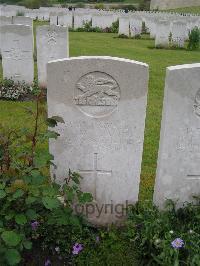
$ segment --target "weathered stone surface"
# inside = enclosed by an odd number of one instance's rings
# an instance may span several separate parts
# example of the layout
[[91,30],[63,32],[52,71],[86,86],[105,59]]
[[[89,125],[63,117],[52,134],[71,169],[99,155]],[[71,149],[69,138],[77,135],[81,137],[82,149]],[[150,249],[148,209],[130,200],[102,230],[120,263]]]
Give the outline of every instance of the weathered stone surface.
[[13,24],[18,24],[27,25],[32,27],[33,25],[33,20],[29,17],[20,16],[17,16],[13,17]]
[[[69,168],[73,171],[79,172],[83,178],[81,184],[82,190],[93,193],[94,199],[88,218],[92,223],[102,225],[109,224],[113,222],[119,223],[123,220],[122,216],[122,205],[125,209],[127,203],[135,203],[138,199],[143,143],[148,83],[148,67],[146,64],[126,59],[107,57],[77,57],[50,62],[47,67],[48,85],[48,116],[61,116],[64,120],[66,124],[60,124],[56,129],[60,135],[57,140],[50,141],[50,151],[54,156],[54,163],[58,166],[53,171],[57,181],[63,183],[68,173]],[[101,210],[101,214],[98,214],[98,210]]]
[[167,73],[165,89],[164,104],[159,154],[156,182],[154,196],[154,202],[162,208],[165,200],[167,199],[178,200],[180,205],[186,201],[191,201],[194,194],[200,195],[200,64],[192,64],[190,65],[186,65],[171,67],[167,68]]
[[47,83],[46,70],[46,66],[48,62],[53,60],[65,58],[69,56],[68,32],[68,30],[66,27],[56,26],[52,26],[45,25],[47,26],[43,26],[37,27],[36,35],[37,49],[37,59],[38,73],[38,77],[39,85],[43,87],[46,87]]
[[3,74],[3,78],[11,78],[15,81],[23,81],[27,83],[33,83],[34,74],[33,51],[33,44],[32,27],[24,25],[5,25],[0,28],[0,35],[2,36],[1,49],[2,56]]
[[[0,16],[0,26],[11,24],[12,24],[12,17],[2,16]],[[0,35],[0,55],[1,53],[1,45],[2,47],[1,42],[3,42],[3,38],[2,37],[4,36]]]

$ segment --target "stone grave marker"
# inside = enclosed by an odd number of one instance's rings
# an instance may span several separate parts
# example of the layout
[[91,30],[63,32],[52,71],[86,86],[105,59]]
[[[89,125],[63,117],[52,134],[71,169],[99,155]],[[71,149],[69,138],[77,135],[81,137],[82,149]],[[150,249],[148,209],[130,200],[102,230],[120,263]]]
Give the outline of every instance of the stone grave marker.
[[154,203],[162,208],[166,199],[178,200],[178,206],[180,206],[186,201],[192,201],[192,195],[200,195],[200,64],[192,64],[188,65],[176,66],[167,68],[167,72],[165,88],[164,104],[162,120],[159,154],[155,189],[154,194]]
[[184,47],[184,45],[186,37],[186,30],[187,32],[186,25],[188,25],[184,22],[180,21],[175,21],[174,23],[173,21],[172,30],[172,45],[175,46],[180,47]]
[[38,76],[39,85],[42,87],[46,87],[46,80],[47,82],[46,73],[46,66],[48,62],[54,60],[68,57],[69,55],[68,33],[68,28],[60,26],[50,26],[47,25],[43,26],[37,27],[36,33],[37,53]]
[[120,17],[119,20],[119,30],[118,35],[123,35],[121,34],[128,36],[129,38],[129,17]]
[[142,31],[142,19],[140,18],[134,17],[130,19],[130,31],[131,37],[133,37],[141,35]]
[[168,47],[169,45],[170,28],[170,22],[166,20],[159,20],[156,27],[156,34],[155,43],[155,47]]
[[16,81],[31,83],[33,82],[34,74],[33,50],[33,42],[32,27],[24,25],[5,25],[0,27],[0,35],[2,36],[2,40],[1,44],[2,48],[1,50],[2,54],[3,78],[10,78]]
[[[57,140],[50,140],[50,151],[54,156],[54,162],[58,168],[52,170],[52,175],[55,175],[58,182],[63,183],[68,173],[68,169],[78,172],[83,178],[81,182],[82,191],[93,193],[94,200],[90,205],[90,211],[87,216],[90,222],[97,225],[104,225],[114,223],[121,223],[125,216],[124,209],[129,204],[134,204],[138,199],[141,166],[144,134],[148,81],[148,65],[138,62],[126,59],[107,57],[77,57],[50,62],[47,67],[47,76],[48,84],[47,88],[48,96],[48,116],[59,116],[63,118],[65,122],[64,124],[59,124],[56,129],[60,135]],[[84,210],[88,210],[88,204]]]
[[[2,16],[0,16],[0,26],[11,24],[12,24],[12,17]],[[3,40],[2,35],[0,35],[0,55],[1,53],[1,43]]]
[[33,21],[30,17],[20,16],[16,16],[14,17],[13,18],[13,24],[18,24],[27,25],[33,27]]

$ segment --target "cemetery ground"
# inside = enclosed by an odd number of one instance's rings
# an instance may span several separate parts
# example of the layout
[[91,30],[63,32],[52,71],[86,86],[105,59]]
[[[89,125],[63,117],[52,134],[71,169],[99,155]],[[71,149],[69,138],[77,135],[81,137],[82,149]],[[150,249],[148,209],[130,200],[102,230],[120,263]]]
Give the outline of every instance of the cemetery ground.
[[[74,241],[82,240],[84,236],[90,240],[85,240],[84,245],[88,248],[68,263],[71,265],[142,265],[141,259],[147,258],[149,265],[183,265],[199,265],[200,255],[198,250],[199,240],[199,236],[194,234],[192,237],[193,249],[190,257],[183,261],[187,256],[184,251],[172,250],[169,244],[172,239],[179,236],[172,231],[178,231],[183,227],[188,230],[191,229],[191,235],[197,223],[197,210],[190,206],[186,209],[188,216],[184,214],[184,212],[176,214],[172,205],[170,211],[161,216],[155,208],[147,210],[146,207],[139,207],[141,214],[136,207],[133,211],[132,218],[129,222],[128,230],[119,230],[115,229],[103,230],[97,233],[93,227],[82,232],[82,239],[79,235],[78,239],[74,237]],[[143,157],[139,201],[151,206],[156,168],[160,129],[166,67],[174,65],[187,64],[199,62],[200,58],[200,51],[188,51],[185,49],[154,49],[154,40],[150,40],[149,35],[143,35],[141,39],[126,39],[118,38],[116,34],[106,33],[69,32],[70,50],[70,57],[74,56],[89,55],[99,55],[119,57],[131,59],[143,62],[149,64],[150,73],[148,99]],[[24,108],[29,107],[35,108],[35,103],[28,101],[23,102],[13,101],[4,101],[0,100],[0,122],[6,128],[18,129],[25,125],[30,128],[33,126],[29,116]],[[63,261],[55,260],[53,256],[47,257],[46,254],[39,259],[38,265],[43,265],[44,260],[49,258],[54,265],[63,265]],[[142,242],[145,238],[149,241],[147,246],[140,246],[140,252],[131,243],[135,241]],[[39,148],[40,153],[46,154],[48,150],[48,144],[46,140]],[[160,233],[164,228],[166,231],[164,243],[160,244]],[[61,238],[60,242],[62,247],[64,241],[60,232],[56,231],[52,233],[52,238],[57,235]],[[138,233],[133,233],[133,225],[137,225]],[[154,254],[155,247],[152,243],[157,240],[155,245],[159,246],[158,250]],[[42,22],[35,22],[33,26],[47,24]],[[43,120],[42,130],[45,130],[47,126]],[[145,216],[146,221],[141,230],[141,225]],[[183,257],[182,261],[178,259],[182,251]],[[39,248],[35,247],[35,253],[40,252]],[[138,253],[144,252],[140,257],[138,261]],[[182,234],[182,238],[190,238]],[[35,63],[35,78],[37,72]],[[2,67],[0,72],[2,80]],[[45,244],[48,245],[48,237]],[[50,226],[46,232],[50,231]],[[150,253],[154,253],[152,258]],[[155,222],[159,219],[160,223]],[[159,251],[164,252],[160,255]],[[46,109],[46,102],[44,106]],[[69,242],[67,246],[69,249]]]

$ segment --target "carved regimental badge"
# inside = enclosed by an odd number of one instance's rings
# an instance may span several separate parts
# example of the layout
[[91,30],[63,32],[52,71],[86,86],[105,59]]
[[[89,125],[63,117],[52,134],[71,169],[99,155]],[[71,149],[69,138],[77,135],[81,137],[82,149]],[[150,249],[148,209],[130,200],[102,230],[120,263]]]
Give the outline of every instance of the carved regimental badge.
[[195,95],[195,100],[194,104],[195,114],[200,117],[200,88],[197,92],[196,97]]
[[110,114],[117,106],[120,99],[120,89],[118,84],[114,78],[109,75],[105,73],[96,71],[97,72],[91,72],[81,77],[78,81],[76,85],[74,99],[74,103],[86,114],[96,117],[104,116]]
[[48,30],[47,34],[46,35],[48,44],[51,45],[55,45],[57,41],[56,42],[57,38],[57,33],[53,30]]

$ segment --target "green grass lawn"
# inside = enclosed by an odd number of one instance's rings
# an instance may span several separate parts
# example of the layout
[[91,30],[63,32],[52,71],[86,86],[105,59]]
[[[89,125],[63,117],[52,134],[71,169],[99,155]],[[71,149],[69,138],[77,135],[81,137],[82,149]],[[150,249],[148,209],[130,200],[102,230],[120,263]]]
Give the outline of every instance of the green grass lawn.
[[[200,51],[175,50],[153,49],[154,41],[149,39],[145,35],[145,38],[136,40],[132,39],[123,39],[117,38],[117,34],[100,33],[70,32],[70,56],[93,55],[106,55],[127,58],[143,62],[149,64],[150,70],[149,90],[146,123],[144,149],[141,178],[140,195],[140,200],[150,200],[152,196],[156,168],[160,129],[161,117],[163,98],[163,93],[166,67],[174,65],[193,63],[200,62]],[[25,125],[31,125],[31,121],[24,110],[24,106],[32,106],[33,102],[24,102],[0,101],[0,121],[7,127],[22,127]]]
[[166,11],[171,11],[181,13],[187,13],[200,14],[200,6],[195,6],[197,7],[190,7],[180,8],[169,10]]

